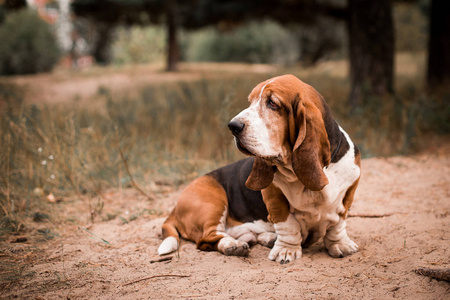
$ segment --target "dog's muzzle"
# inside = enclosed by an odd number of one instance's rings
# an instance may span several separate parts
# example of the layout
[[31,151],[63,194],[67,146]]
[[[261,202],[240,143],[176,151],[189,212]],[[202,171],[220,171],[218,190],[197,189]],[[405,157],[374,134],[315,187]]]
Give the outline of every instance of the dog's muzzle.
[[235,137],[235,140],[237,148],[243,153],[250,156],[254,156],[254,154],[249,151],[243,144],[240,139],[240,133],[242,133],[244,129],[245,125],[246,124],[236,120],[233,120],[229,122],[228,126],[230,130]]

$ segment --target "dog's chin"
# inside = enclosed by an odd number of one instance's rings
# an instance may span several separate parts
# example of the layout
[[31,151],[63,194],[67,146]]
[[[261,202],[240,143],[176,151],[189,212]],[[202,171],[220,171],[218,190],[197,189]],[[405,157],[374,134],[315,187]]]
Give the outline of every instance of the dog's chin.
[[235,143],[239,151],[240,151],[244,154],[248,156],[257,156],[251,152],[246,148],[245,147],[240,140],[236,137],[235,138]]
[[240,151],[244,154],[248,156],[253,156],[258,157],[264,160],[267,164],[272,165],[282,162],[282,159],[280,155],[276,156],[264,156],[258,155],[254,153],[244,146],[242,142],[236,137],[235,138],[235,142],[238,149]]

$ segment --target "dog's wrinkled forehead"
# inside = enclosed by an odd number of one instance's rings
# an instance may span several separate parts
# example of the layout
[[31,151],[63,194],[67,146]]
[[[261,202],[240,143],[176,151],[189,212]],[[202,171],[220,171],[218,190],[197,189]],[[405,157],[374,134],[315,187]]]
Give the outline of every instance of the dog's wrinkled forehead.
[[296,77],[292,75],[283,75],[266,80],[257,85],[252,91],[248,97],[249,102],[257,101],[269,95],[274,95],[282,101],[288,101],[293,99],[297,96],[299,91],[304,83]]

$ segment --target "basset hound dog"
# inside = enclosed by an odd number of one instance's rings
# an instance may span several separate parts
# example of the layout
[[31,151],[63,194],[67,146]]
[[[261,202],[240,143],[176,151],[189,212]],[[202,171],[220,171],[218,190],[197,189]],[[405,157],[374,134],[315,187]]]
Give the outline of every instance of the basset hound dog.
[[243,256],[248,254],[250,246],[257,243],[270,247],[269,259],[283,264],[302,257],[302,248],[322,240],[331,257],[342,257],[357,252],[358,246],[347,235],[345,219],[353,200],[360,176],[360,152],[344,130],[337,124],[322,96],[312,87],[292,75],[284,75],[259,83],[249,95],[250,106],[232,119],[228,126],[234,136],[237,148],[250,157],[211,172],[195,180],[181,193],[176,206],[162,226],[163,241],[158,249],[158,254],[163,255],[175,251],[179,245],[179,236],[195,242],[199,250],[217,250],[223,254]]

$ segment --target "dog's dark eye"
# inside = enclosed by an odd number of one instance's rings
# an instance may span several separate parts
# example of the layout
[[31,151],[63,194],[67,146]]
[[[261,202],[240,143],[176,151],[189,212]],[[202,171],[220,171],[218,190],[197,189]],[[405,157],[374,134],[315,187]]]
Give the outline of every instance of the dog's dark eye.
[[279,108],[278,105],[269,98],[268,103],[267,101],[267,105],[270,109],[277,110]]

